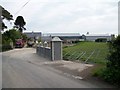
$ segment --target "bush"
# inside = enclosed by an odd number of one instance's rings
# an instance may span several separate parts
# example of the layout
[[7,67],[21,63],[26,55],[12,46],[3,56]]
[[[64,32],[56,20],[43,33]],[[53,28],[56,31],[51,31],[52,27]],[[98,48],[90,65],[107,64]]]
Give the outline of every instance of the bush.
[[99,38],[94,41],[96,42],[107,42],[107,39],[105,38]]
[[119,59],[120,53],[120,36],[118,36],[114,41],[110,42],[109,49],[109,54],[107,60],[108,58],[108,62],[106,68],[103,72],[102,75],[106,81],[111,82],[109,83],[113,83],[117,85],[120,85],[120,57]]
[[2,45],[0,43],[0,52],[2,52]]
[[7,51],[12,49],[11,45],[2,45],[2,51]]
[[80,42],[81,41],[73,41],[71,42],[76,44]]
[[5,44],[6,46],[6,43],[10,43],[12,41],[15,45],[16,39],[24,38],[22,37],[26,38],[26,36],[25,35],[21,35],[21,33],[15,29],[10,29],[10,30],[3,33],[2,36],[2,44]]

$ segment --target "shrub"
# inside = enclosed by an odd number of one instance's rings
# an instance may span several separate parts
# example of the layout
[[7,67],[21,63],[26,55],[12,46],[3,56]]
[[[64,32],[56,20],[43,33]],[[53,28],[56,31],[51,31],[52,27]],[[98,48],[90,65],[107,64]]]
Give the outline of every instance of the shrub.
[[107,39],[105,38],[99,38],[94,41],[96,42],[107,42]]
[[73,41],[71,42],[76,44],[80,42],[81,41]]
[[108,58],[108,62],[106,68],[103,72],[102,75],[106,81],[111,82],[109,83],[113,83],[117,85],[120,85],[120,57],[119,59],[120,53],[120,36],[118,36],[114,41],[110,42],[109,49],[109,54],[107,60]]
[[12,49],[11,45],[9,45],[5,44],[7,45],[2,45],[2,51],[7,51]]

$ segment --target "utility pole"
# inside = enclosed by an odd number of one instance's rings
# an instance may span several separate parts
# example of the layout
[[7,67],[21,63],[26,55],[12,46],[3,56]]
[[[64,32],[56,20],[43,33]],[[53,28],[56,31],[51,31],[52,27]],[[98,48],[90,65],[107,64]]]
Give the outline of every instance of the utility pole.
[[118,35],[120,35],[120,0],[118,3]]

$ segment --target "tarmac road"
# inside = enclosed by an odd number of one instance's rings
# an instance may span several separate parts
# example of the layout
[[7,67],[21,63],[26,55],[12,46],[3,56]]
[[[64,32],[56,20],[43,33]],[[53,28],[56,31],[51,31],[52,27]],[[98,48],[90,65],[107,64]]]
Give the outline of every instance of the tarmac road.
[[6,52],[5,51],[2,55],[2,88],[97,88],[100,86],[94,85],[91,83],[86,82],[81,80],[77,80],[64,75],[63,73],[48,66],[44,65],[40,65],[40,66],[30,63],[29,60],[39,60],[42,62],[40,63],[45,62],[44,58],[38,57],[35,53],[35,49],[31,48],[25,48],[21,49],[17,49]]

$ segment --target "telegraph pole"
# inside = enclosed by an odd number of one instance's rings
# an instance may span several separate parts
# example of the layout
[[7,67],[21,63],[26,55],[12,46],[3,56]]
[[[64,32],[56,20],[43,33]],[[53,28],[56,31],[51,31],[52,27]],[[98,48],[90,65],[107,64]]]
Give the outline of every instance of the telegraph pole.
[[120,35],[120,0],[118,3],[118,35]]

